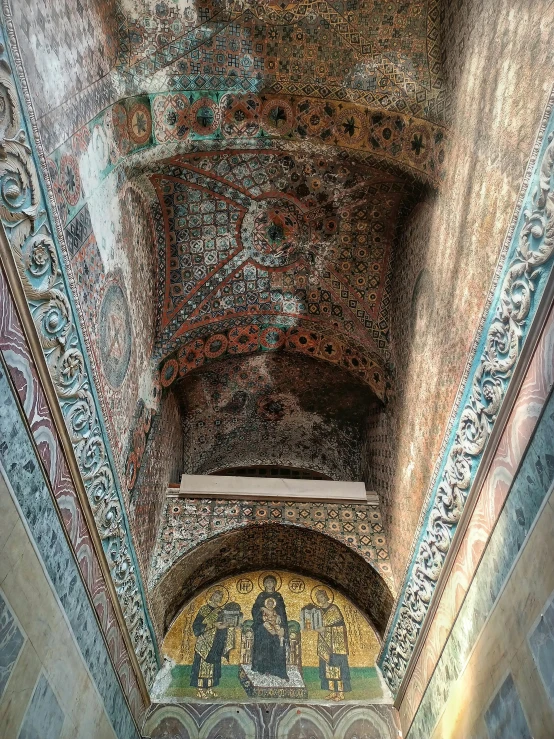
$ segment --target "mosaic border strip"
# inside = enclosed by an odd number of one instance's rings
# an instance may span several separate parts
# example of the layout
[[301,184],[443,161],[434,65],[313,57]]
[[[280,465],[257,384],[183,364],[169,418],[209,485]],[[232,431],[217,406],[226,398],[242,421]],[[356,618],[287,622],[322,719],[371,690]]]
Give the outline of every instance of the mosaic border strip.
[[3,35],[0,62],[0,95],[5,105],[5,114],[0,125],[0,149],[4,155],[0,167],[1,192],[0,217],[7,235],[27,300],[70,436],[75,454],[124,616],[146,684],[151,686],[158,668],[155,638],[151,623],[113,460],[106,439],[106,430],[90,373],[90,367],[64,268],[63,257],[53,224],[40,169],[35,162],[41,159],[34,148],[36,127],[27,123],[25,109],[32,115],[32,106],[28,94],[20,95],[13,70],[17,70],[24,91],[28,93],[8,8],[4,2],[4,21],[15,62],[11,62]]
[[415,549],[379,661],[388,686],[395,692],[399,689],[420,632],[445,560],[484,452],[552,267],[552,256],[554,252],[554,187],[552,183],[554,168],[554,119],[551,100],[545,115],[545,131],[525,196],[520,206],[504,265],[464,388],[461,401],[434,487],[431,494]]
[[317,531],[341,542],[358,554],[378,572],[391,590],[393,586],[386,539],[383,530],[379,507],[366,504],[345,504],[335,503],[207,498],[179,497],[169,497],[165,504],[151,561],[149,586],[152,590],[179,559],[210,539],[220,534],[245,528],[253,524],[287,523]]

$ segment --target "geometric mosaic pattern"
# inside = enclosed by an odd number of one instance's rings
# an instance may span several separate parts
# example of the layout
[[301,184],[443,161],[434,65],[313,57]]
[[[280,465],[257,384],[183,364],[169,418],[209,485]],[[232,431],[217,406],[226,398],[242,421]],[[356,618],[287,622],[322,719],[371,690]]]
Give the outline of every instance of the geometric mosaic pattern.
[[[337,362],[349,351],[371,358],[381,372],[366,373],[364,378],[383,398],[383,370],[389,358],[388,295],[387,275],[396,218],[407,194],[402,182],[390,175],[351,166],[337,167],[326,159],[300,155],[294,157],[276,150],[258,151],[227,151],[181,155],[159,165],[159,172],[151,175],[161,207],[155,220],[160,265],[160,302],[158,356],[164,358],[182,346],[181,353],[162,371],[162,384],[168,385],[179,375],[208,359],[227,353],[245,353],[260,348],[273,349],[284,345],[286,328],[307,326],[308,336],[298,338],[300,348],[315,343],[308,330],[315,329],[316,344],[329,342],[324,351]],[[358,360],[353,364],[361,370],[370,369]]]
[[136,89],[149,84],[159,90],[229,90],[252,93],[262,88],[269,92],[314,95],[323,99],[331,97],[361,101],[368,104],[437,119],[441,116],[442,88],[439,72],[439,4],[437,0],[421,0],[409,3],[350,0],[348,4],[315,0],[259,3],[232,0],[223,7],[212,0],[201,0],[193,10],[183,2],[172,5],[165,3],[139,8],[127,13],[120,37],[121,63]]
[[285,522],[324,533],[344,543],[358,553],[377,570],[390,585],[390,568],[379,508],[363,504],[350,504],[346,505],[323,503],[228,500],[173,498],[166,502],[161,522],[156,548],[152,559],[150,587],[154,586],[180,557],[204,541],[218,534],[257,523]]

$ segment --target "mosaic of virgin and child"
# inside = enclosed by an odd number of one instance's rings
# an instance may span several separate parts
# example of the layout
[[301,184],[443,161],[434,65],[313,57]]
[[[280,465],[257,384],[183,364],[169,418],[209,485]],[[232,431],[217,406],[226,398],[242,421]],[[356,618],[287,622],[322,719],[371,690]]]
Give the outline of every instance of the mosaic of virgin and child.
[[[302,673],[300,630],[317,630],[317,653],[319,660],[319,677],[322,690],[328,691],[327,699],[341,701],[351,689],[347,630],[341,609],[333,602],[333,593],[325,587],[315,587],[311,603],[302,608],[300,623],[289,621],[283,596],[278,590],[277,578],[268,574],[261,583],[263,588],[256,598],[251,610],[252,618],[242,629],[240,661],[251,665],[251,672],[265,678],[277,679],[279,685],[289,681],[289,669],[293,668]],[[215,587],[208,598],[208,602],[198,610],[191,628],[196,638],[190,685],[197,688],[197,698],[217,698],[214,689],[220,684],[223,658],[229,660],[229,654],[235,647],[235,628],[243,620],[235,617],[229,608],[237,604],[225,604],[225,589]]]

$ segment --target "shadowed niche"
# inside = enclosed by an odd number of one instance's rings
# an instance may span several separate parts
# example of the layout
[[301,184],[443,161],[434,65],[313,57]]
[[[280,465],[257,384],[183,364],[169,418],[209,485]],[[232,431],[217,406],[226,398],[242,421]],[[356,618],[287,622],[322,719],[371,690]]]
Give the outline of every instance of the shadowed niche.
[[179,559],[151,593],[152,612],[157,623],[158,637],[161,641],[175,618],[187,602],[201,590],[226,577],[258,569],[282,569],[313,577],[343,592],[367,617],[379,636],[383,636],[393,603],[392,593],[379,573],[359,555],[340,542],[318,532],[306,530],[290,524],[254,524],[245,528],[217,536],[203,543]]

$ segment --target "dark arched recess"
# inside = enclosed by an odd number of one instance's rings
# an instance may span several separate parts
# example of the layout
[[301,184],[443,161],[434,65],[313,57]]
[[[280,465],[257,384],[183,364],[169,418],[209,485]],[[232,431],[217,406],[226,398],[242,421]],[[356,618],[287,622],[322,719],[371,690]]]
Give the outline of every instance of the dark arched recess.
[[276,524],[253,525],[217,536],[201,544],[178,560],[151,592],[150,601],[159,639],[163,639],[174,619],[190,599],[199,591],[225,577],[256,569],[285,569],[316,578],[342,591],[369,619],[379,636],[383,636],[393,604],[393,596],[386,583],[377,571],[359,555],[344,544],[322,533],[287,524]]

